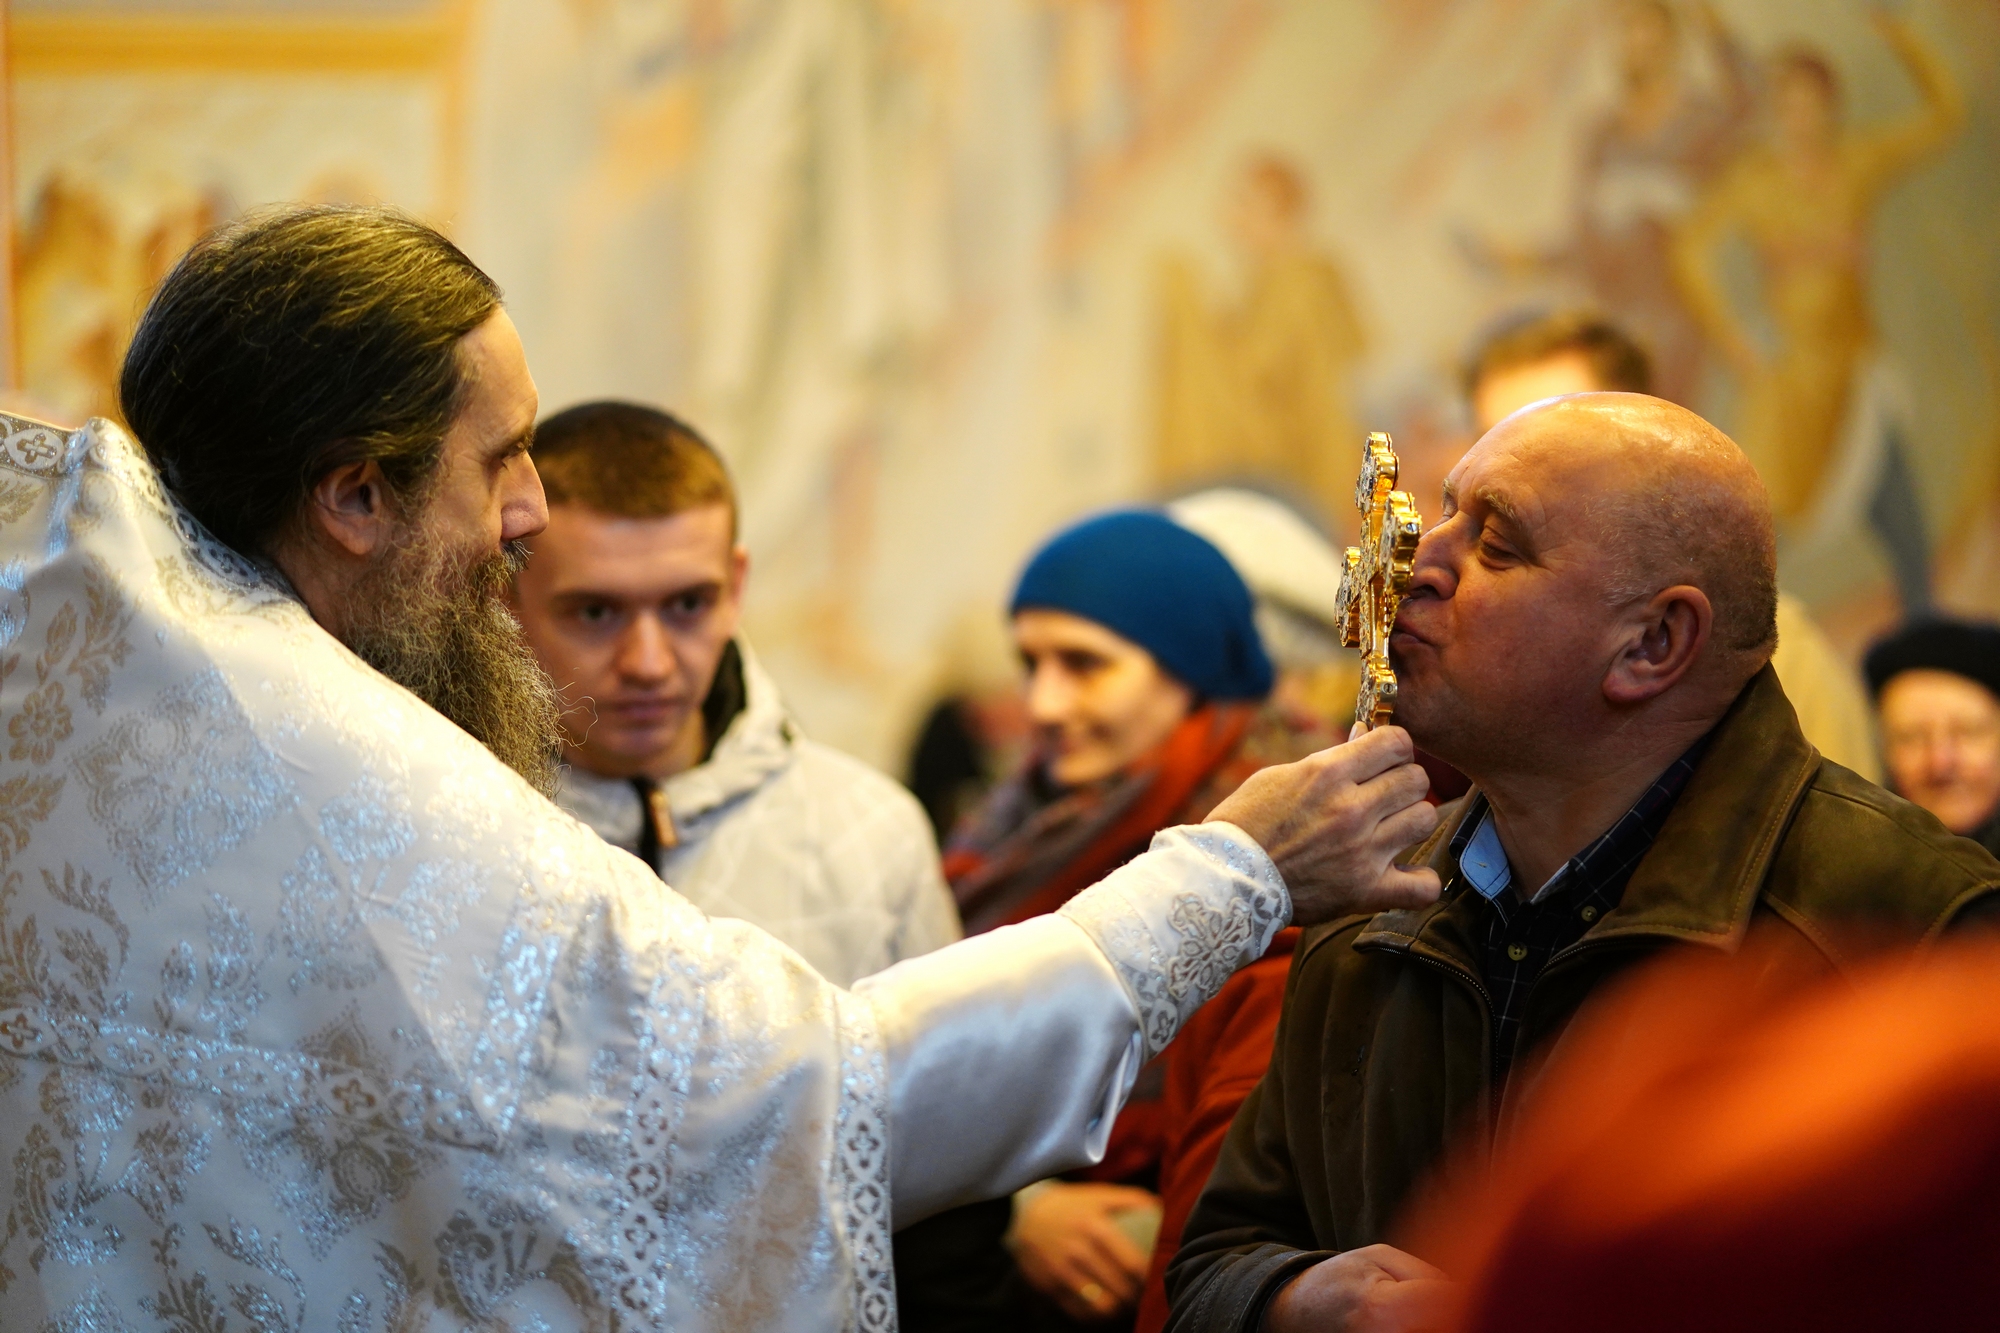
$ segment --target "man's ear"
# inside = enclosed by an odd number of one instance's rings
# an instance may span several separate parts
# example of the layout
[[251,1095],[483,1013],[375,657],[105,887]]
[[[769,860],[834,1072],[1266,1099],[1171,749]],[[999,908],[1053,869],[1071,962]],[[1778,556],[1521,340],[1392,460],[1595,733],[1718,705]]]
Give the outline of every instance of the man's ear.
[[388,545],[395,527],[387,486],[378,463],[372,459],[343,465],[325,474],[309,491],[305,511],[306,523],[350,555],[359,558],[370,558]]
[[1624,622],[1625,638],[1603,681],[1604,697],[1614,705],[1640,704],[1661,695],[1686,675],[1702,657],[1712,632],[1713,610],[1707,595],[1692,585],[1676,585],[1660,592],[1634,610]]
[[740,602],[745,588],[749,567],[749,555],[746,547],[740,544],[733,547],[730,558],[729,593],[731,601]]

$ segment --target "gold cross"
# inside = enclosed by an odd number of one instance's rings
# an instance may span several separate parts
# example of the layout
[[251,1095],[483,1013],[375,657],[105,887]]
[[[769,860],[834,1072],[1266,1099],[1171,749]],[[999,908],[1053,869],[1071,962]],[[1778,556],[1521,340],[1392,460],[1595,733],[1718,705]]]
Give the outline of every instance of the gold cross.
[[1395,489],[1399,462],[1388,434],[1369,434],[1354,499],[1362,518],[1360,545],[1346,548],[1337,606],[1342,643],[1362,651],[1361,681],[1355,719],[1368,730],[1391,721],[1398,687],[1388,655],[1388,638],[1409,583],[1415,553],[1423,523],[1410,493]]

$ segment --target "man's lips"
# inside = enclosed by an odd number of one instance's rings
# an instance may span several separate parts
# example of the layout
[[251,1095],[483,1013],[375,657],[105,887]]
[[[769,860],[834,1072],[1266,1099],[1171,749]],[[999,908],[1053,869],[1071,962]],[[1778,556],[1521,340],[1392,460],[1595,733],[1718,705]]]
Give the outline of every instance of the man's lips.
[[1388,640],[1390,648],[1405,648],[1418,643],[1429,647],[1430,641],[1420,634],[1408,627],[1400,617],[1393,626]]

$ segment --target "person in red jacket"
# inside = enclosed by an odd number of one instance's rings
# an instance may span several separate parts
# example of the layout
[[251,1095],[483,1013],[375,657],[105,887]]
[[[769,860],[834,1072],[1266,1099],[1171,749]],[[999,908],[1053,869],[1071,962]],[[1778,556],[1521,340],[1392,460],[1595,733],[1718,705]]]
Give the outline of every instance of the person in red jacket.
[[1263,959],[1240,970],[1188,1024],[1160,1057],[1163,1087],[1159,1115],[1162,1126],[1158,1177],[1162,1220],[1136,1314],[1135,1333],[1161,1333],[1169,1312],[1164,1284],[1166,1269],[1179,1245],[1182,1228],[1212,1169],[1237,1109],[1262,1077],[1269,1062],[1298,930],[1290,927],[1279,934]]
[[[1274,678],[1242,576],[1215,544],[1155,510],[1122,510],[1095,516],[1056,535],[1029,561],[1011,603],[1011,630],[1027,672],[1027,707],[1037,735],[1035,753],[959,829],[946,848],[945,867],[969,935],[1051,912],[1103,874],[1142,852],[1161,829],[1198,820],[1256,769],[1323,749],[1340,738],[1318,718],[1270,701]],[[1146,1070],[1111,1133],[1104,1160],[1093,1169],[1029,1188],[1014,1205],[972,1205],[915,1227],[898,1237],[897,1262],[901,1323],[914,1333],[1067,1328],[1116,1329],[1130,1321],[1147,1271],[1169,1127],[1161,1099],[1166,1054]]]

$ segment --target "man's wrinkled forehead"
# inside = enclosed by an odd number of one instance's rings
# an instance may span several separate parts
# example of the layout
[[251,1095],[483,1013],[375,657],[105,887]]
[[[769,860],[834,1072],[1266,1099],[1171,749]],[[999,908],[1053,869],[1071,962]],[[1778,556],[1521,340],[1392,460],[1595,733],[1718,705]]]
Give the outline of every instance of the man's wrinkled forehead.
[[1445,482],[1447,511],[1476,507],[1512,527],[1524,539],[1533,539],[1567,523],[1580,522],[1597,507],[1592,503],[1621,487],[1621,470],[1616,451],[1591,433],[1589,420],[1562,420],[1566,414],[1548,413],[1526,418],[1511,418],[1492,429],[1470,449]]
[[1524,456],[1511,440],[1494,438],[1498,432],[1488,432],[1454,467],[1444,482],[1444,496],[1447,513],[1473,507],[1490,512],[1519,527],[1534,528],[1545,520],[1544,506],[1540,501],[1536,460]]

